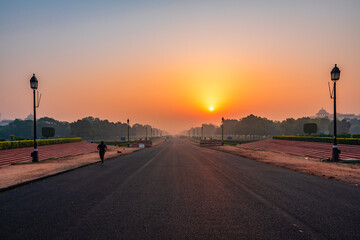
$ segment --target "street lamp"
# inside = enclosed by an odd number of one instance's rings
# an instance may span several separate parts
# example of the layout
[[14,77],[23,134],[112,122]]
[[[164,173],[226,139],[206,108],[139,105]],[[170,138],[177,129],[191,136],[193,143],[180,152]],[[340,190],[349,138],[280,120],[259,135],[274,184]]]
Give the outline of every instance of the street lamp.
[[337,125],[336,110],[336,83],[339,79],[340,75],[340,71],[336,63],[335,65],[331,72],[331,80],[332,80],[334,84],[333,89],[333,94],[330,98],[334,99],[334,119],[333,117],[334,125],[334,135],[333,144],[332,157],[332,161],[335,162],[339,161],[339,157],[340,151],[338,148],[337,143],[337,128],[336,123]]
[[203,129],[203,125],[202,124],[201,131],[201,138],[204,139]]
[[127,134],[128,136],[128,147],[130,147],[130,142],[129,133],[130,127],[129,123],[129,119],[127,119],[127,124],[128,130]]
[[222,145],[224,145],[223,134],[223,129],[224,121],[224,117],[222,117]]
[[32,162],[38,162],[38,153],[37,144],[36,137],[37,139],[36,121],[36,106],[37,108],[36,101],[36,95],[35,93],[38,87],[38,81],[34,73],[32,77],[30,80],[30,85],[33,90],[33,99],[34,117],[34,148],[32,153],[31,154],[32,158]]

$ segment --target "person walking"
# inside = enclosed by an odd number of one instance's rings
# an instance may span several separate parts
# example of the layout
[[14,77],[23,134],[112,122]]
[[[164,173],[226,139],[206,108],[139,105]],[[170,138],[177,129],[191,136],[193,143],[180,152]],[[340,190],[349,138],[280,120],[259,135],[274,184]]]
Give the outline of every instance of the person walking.
[[101,161],[101,165],[105,164],[104,163],[104,156],[107,149],[107,147],[104,143],[104,141],[100,141],[102,142],[97,146],[97,148],[99,151],[99,153]]

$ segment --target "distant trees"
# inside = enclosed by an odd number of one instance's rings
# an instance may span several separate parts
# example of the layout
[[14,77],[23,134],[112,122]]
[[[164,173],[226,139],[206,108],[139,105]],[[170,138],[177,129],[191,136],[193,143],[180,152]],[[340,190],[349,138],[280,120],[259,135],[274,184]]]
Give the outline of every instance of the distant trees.
[[[16,119],[8,125],[4,126],[0,126],[0,138],[6,139],[10,139],[10,135],[14,135],[16,139],[33,139],[33,120],[24,120]],[[54,137],[70,137],[70,128],[68,122],[64,122],[58,121],[52,118],[44,117],[37,120],[37,137],[42,135],[41,129],[44,127],[51,127],[55,129],[56,134]]]
[[[128,130],[127,123],[116,122],[116,123],[105,120],[101,120],[98,118],[86,117],[70,124],[71,134],[73,136],[83,137],[85,139],[93,139],[95,140],[108,139],[112,140],[121,139],[121,137],[127,137],[127,132]],[[163,132],[159,129],[153,128],[149,125],[143,125],[136,123],[130,129],[130,137],[135,138],[146,138],[146,130],[147,132],[147,137],[150,138],[152,131],[152,136],[158,136]]]
[[8,127],[7,136],[3,137],[8,139],[10,135],[14,135],[16,139],[29,139],[33,138],[33,121],[31,120],[24,120],[16,119],[8,125]]
[[85,139],[116,139],[127,136],[127,124],[119,122],[116,123],[110,122],[107,120],[100,120],[99,118],[87,117],[72,123],[70,123],[71,135],[81,137]]
[[[217,131],[217,129],[218,127],[213,124],[202,124],[203,132],[204,136],[207,136],[212,137],[216,135]],[[200,133],[201,135],[201,132]]]
[[273,121],[269,120],[266,118],[259,117],[252,114],[248,116],[239,120],[238,128],[237,133],[241,135],[249,135],[253,136],[256,135],[260,136],[273,135],[279,133],[279,129]]
[[[234,119],[225,119],[223,123],[224,125],[224,135],[230,135],[236,133],[237,133],[239,122],[238,120]],[[217,133],[220,134],[221,134],[221,132]]]
[[[283,121],[274,121],[251,114],[241,119],[224,119],[224,135],[243,135],[252,137],[259,136],[284,135],[299,135],[304,134],[304,124],[313,123],[317,123],[317,132],[320,134],[333,134],[333,121],[327,118],[309,119],[311,118],[289,118]],[[48,117],[44,117],[37,120],[38,131],[37,136],[42,136],[41,129],[45,127],[55,128],[55,138],[65,137],[83,137],[84,139],[105,140],[116,140],[122,137],[127,137],[127,124],[119,122],[111,122],[107,120],[100,120],[99,118],[89,117],[84,118],[71,123],[59,121]],[[33,139],[33,121],[16,119],[8,125],[4,126],[0,126],[0,140],[9,139],[11,134],[14,139]],[[338,134],[360,134],[360,120],[356,119],[344,119],[337,122]],[[149,139],[152,131],[153,136],[160,136],[163,132],[159,129],[153,128],[149,125],[144,125],[136,123],[130,129],[130,138],[145,138],[147,129]],[[213,137],[221,135],[221,127],[210,124],[202,124],[204,137]],[[185,133],[200,137],[202,132],[202,127],[194,127]]]
[[[338,134],[348,134],[351,126],[351,122],[349,120],[345,119],[344,119],[340,121],[337,121],[337,128]],[[329,125],[329,130],[330,134],[333,134],[334,130],[333,132],[333,125],[332,127],[333,122],[332,120],[330,127]]]
[[[71,123],[58,121],[52,118],[46,117],[38,119],[37,123],[38,129],[37,136],[52,137],[42,133],[42,128],[52,128],[56,131],[54,137],[58,138],[75,137],[81,137],[85,139],[91,139],[116,140],[122,137],[127,137],[127,132],[128,128],[126,123],[116,122],[116,123],[105,120],[100,120],[99,118],[87,117]],[[0,139],[10,139],[10,135],[12,135],[14,139],[33,139],[33,120],[23,120],[18,119],[5,126],[0,126]],[[149,125],[134,124],[130,129],[130,136],[133,138],[145,138],[146,134],[146,127],[148,130],[148,137],[150,138],[152,130],[153,136],[160,136],[163,132],[159,129],[153,128]]]
[[[274,121],[251,114],[239,120],[233,119],[225,119],[223,123],[224,125],[224,135],[234,135],[251,136],[286,135],[301,135],[305,133],[311,134],[315,133],[326,134],[333,134],[333,121],[327,118],[322,118],[312,119],[308,117],[298,118],[299,119],[289,118],[283,121]],[[349,134],[347,133],[355,134],[360,133],[360,120],[354,119],[350,120],[344,119],[338,122],[338,134]],[[203,124],[204,130],[204,137],[218,136],[221,135],[221,126],[216,126],[212,125],[213,130],[209,131],[207,124]],[[195,127],[184,133],[194,136],[201,136],[201,127]],[[304,126],[311,126],[311,129],[305,129]],[[316,130],[314,129],[316,124]]]
[[351,120],[350,121],[350,127],[349,132],[352,134],[360,134],[360,119],[353,119]]
[[[55,133],[54,137],[58,138],[60,137],[67,138],[65,137],[70,137],[70,125],[68,122],[64,122],[56,120],[52,118],[46,117],[42,117],[44,118],[40,118],[37,122],[38,128],[39,130],[45,127],[51,127],[55,129]],[[38,136],[40,136],[39,133],[38,131]],[[34,123],[31,120],[32,124]]]

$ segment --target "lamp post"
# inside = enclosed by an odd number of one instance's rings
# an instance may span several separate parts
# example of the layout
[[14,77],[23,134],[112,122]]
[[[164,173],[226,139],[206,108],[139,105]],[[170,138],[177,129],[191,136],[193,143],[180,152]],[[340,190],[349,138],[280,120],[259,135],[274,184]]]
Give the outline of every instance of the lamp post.
[[337,143],[337,127],[336,108],[336,83],[339,79],[340,75],[340,71],[336,63],[335,65],[331,72],[331,80],[332,80],[334,84],[333,89],[333,94],[332,98],[334,99],[334,119],[333,117],[334,125],[334,135],[333,144],[332,157],[332,161],[335,162],[339,161],[339,157],[340,151],[338,148]]
[[221,124],[222,130],[222,145],[224,145],[223,134],[223,129],[224,121],[224,117],[222,117],[222,126]]
[[147,125],[146,128],[146,136],[145,140],[147,140]]
[[128,132],[127,130],[128,140],[128,147],[130,147],[130,142],[129,133],[130,127],[129,123],[129,119],[127,119],[127,128]]
[[36,137],[37,138],[36,120],[36,95],[35,93],[38,87],[38,81],[34,73],[32,77],[30,80],[30,85],[33,90],[33,99],[34,117],[34,148],[32,154],[31,153],[32,158],[32,162],[38,162],[38,153]]
[[203,139],[204,138],[203,131],[203,126],[202,124],[201,131],[201,138]]

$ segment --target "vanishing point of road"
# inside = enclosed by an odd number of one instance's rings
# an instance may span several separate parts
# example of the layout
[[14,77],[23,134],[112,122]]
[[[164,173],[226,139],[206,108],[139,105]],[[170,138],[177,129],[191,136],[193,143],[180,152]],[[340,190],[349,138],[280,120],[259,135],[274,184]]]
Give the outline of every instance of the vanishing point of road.
[[96,164],[52,177],[0,193],[0,239],[234,239],[360,239],[360,188],[356,186],[292,171],[221,152],[199,147],[184,140],[174,138],[160,145],[106,161],[104,167]]

